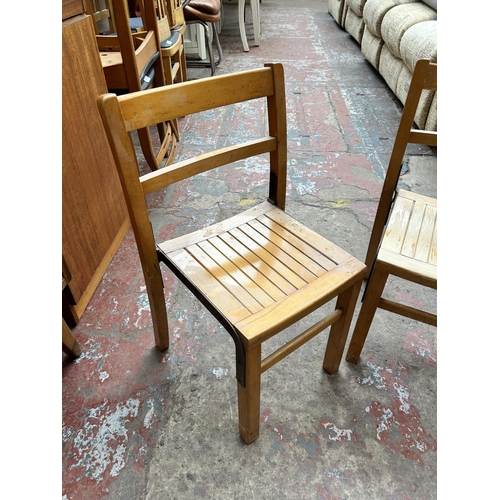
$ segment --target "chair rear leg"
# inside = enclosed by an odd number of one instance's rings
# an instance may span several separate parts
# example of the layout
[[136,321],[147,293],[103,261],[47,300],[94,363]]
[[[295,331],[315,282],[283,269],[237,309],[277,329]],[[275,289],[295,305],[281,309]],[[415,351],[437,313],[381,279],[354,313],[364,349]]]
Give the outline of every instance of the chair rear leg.
[[161,351],[166,350],[169,346],[169,337],[167,313],[164,293],[163,282],[159,265],[153,264],[149,266],[150,272],[146,272],[146,269],[143,267],[151,313],[155,340],[156,347]]
[[369,280],[359,315],[355,326],[346,357],[346,361],[356,364],[358,361],[380,300],[388,278],[388,273],[377,269],[377,262],[375,266]]
[[69,356],[74,358],[78,358],[82,354],[82,350],[80,345],[74,336],[66,322],[62,317],[62,350]]
[[259,47],[260,43],[260,25],[259,0],[251,0],[252,19],[253,23],[254,35],[254,45]]
[[244,388],[238,381],[238,398],[239,430],[241,439],[248,445],[257,439],[259,435],[260,417],[260,392],[261,370],[261,346],[260,344],[245,351],[245,377],[246,383]]
[[214,59],[214,66],[216,67],[222,62],[223,58],[223,53],[218,34],[216,24],[213,24],[213,38],[215,41],[216,46],[218,55],[218,59],[216,62]]
[[211,75],[212,77],[215,73],[215,64],[213,50],[213,36],[214,26],[213,23],[211,27],[208,24],[204,24],[205,29],[206,43],[206,47],[209,54],[209,59],[211,71]]
[[243,46],[244,51],[247,52],[249,51],[248,41],[247,40],[245,26],[245,8],[246,4],[245,0],[239,0],[238,5],[238,15],[240,31],[240,35]]
[[327,373],[332,374],[337,372],[339,368],[353,315],[359,294],[363,276],[361,276],[357,282],[347,290],[339,295],[336,304],[336,309],[343,309],[342,317],[331,326],[323,364],[323,368]]

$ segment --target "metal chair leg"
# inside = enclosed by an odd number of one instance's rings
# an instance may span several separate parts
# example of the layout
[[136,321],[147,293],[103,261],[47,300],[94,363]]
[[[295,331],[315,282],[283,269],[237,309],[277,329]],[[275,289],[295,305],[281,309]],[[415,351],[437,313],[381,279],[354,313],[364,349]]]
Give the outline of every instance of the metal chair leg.
[[[210,29],[209,23],[199,20],[194,21],[188,21],[187,24],[199,24],[203,25],[205,32],[206,45],[208,53],[209,60],[208,62],[202,61],[187,61],[187,67],[198,68],[204,68],[206,67],[211,69],[211,76],[215,75],[215,68],[219,65],[223,58],[222,50],[215,23],[210,23],[213,29]],[[216,44],[218,55],[218,60],[214,61],[213,44],[214,39]]]

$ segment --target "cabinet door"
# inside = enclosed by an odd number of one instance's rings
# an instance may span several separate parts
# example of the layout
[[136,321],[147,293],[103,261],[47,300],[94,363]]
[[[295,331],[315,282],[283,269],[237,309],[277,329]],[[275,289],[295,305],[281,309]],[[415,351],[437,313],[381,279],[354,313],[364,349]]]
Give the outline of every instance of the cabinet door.
[[75,17],[63,22],[62,31],[62,223],[62,245],[63,255],[72,277],[65,291],[73,318],[68,318],[73,324],[78,321],[121,241],[129,225],[126,207],[114,162],[105,134],[96,103],[97,97],[107,91],[96,42],[91,17],[85,15]]

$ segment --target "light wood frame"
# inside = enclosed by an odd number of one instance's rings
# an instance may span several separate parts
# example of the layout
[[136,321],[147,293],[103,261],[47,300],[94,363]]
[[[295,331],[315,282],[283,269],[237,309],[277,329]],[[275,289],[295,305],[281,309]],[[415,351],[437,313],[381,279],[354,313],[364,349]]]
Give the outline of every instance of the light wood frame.
[[[303,225],[284,212],[286,197],[287,141],[284,72],[281,64],[266,64],[264,68],[192,81],[120,97],[109,94],[100,97],[98,104],[122,183],[143,269],[150,303],[156,345],[161,351],[169,347],[168,323],[160,265],[163,261],[217,318],[235,341],[240,436],[247,445],[259,436],[261,374],[329,326],[330,331],[323,366],[330,375],[338,370],[359,291],[366,267],[351,255]],[[260,154],[268,154],[270,168],[269,199],[244,212],[206,228],[157,244],[150,222],[145,198],[147,194],[206,171]],[[268,128],[262,137],[195,156],[139,178],[136,155],[129,132],[153,123],[260,98],[266,99]],[[263,343],[336,297],[337,301],[333,312],[263,360],[261,349]]]

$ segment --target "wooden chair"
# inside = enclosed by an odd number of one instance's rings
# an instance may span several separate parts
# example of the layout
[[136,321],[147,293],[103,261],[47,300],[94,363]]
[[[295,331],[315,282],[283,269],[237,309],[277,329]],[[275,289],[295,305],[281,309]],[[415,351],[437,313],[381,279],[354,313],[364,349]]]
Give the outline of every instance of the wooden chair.
[[[383,298],[382,294],[389,275],[393,275],[418,284],[435,289],[437,288],[437,200],[426,196],[400,189],[394,198],[404,153],[409,142],[437,147],[437,132],[426,131],[413,128],[415,114],[424,91],[437,92],[437,65],[427,60],[419,60],[416,65],[406,100],[384,184],[374,226],[376,233],[372,235],[366,263],[369,267],[374,252],[372,268],[364,295],[362,305],[348,350],[346,358],[349,362],[357,363],[377,308],[379,308],[432,325],[437,326],[437,315]],[[380,245],[379,226],[385,227],[385,232]]]
[[[417,131],[414,127],[414,118],[420,102],[420,96],[424,96],[426,92],[432,92],[432,82],[425,80],[425,66],[430,67],[429,71],[435,71],[430,63],[423,62],[418,64],[421,74],[413,77],[414,85],[414,90],[413,94],[408,93],[387,170],[371,235],[365,260],[368,273],[372,268],[378,248],[380,244],[391,206],[394,198],[405,153],[408,144],[426,144],[430,146],[437,146],[437,133],[421,130]],[[423,85],[421,91],[419,85]]]
[[183,51],[179,58],[179,62],[181,66],[179,70],[180,75],[178,81],[188,81],[187,72],[187,66],[185,46],[185,39],[184,34],[186,30],[186,24],[183,7],[190,1],[188,0],[164,0],[169,21],[172,33],[178,33],[182,38],[182,43]]
[[92,18],[96,35],[103,34],[110,34],[115,32],[115,28],[113,19],[112,10],[109,0],[85,0],[86,13],[90,15]]
[[[108,89],[112,92],[121,93],[131,93],[154,87],[160,87],[165,85],[165,76],[163,62],[161,56],[160,37],[153,0],[143,0],[142,20],[146,31],[132,33],[130,22],[130,17],[127,0],[112,0],[112,6],[117,35],[97,35],[96,39]],[[164,164],[168,165],[172,163],[175,156],[177,143],[179,136],[176,124],[171,122],[156,123],[160,143],[159,147],[154,146],[150,126],[137,131],[142,151],[147,162],[152,170],[156,170]]]
[[[238,386],[239,430],[244,443],[252,443],[259,435],[261,374],[324,329],[331,326],[323,367],[330,374],[338,369],[360,287],[366,267],[345,251],[312,231],[285,213],[287,146],[284,76],[282,64],[268,64],[265,68],[206,78],[119,97],[108,94],[100,97],[98,104],[126,198],[144,273],[152,315],[156,345],[161,351],[169,347],[169,336],[163,284],[159,262],[166,264],[173,272],[215,316],[230,334],[236,344],[236,374]],[[156,244],[145,199],[147,194],[202,172],[269,152],[270,170],[269,199],[246,211],[206,228]],[[182,161],[158,171],[138,177],[136,156],[129,132],[158,120],[171,119],[262,97],[267,103],[268,130],[259,138],[232,145]],[[261,361],[262,343],[336,297],[337,301],[334,312]],[[254,118],[264,128],[264,116]]]
[[167,14],[169,18],[170,26],[172,30],[177,31],[184,33],[186,28],[184,14],[183,10],[184,6],[188,4],[190,0],[166,0]]
[[[185,23],[171,25],[171,16],[169,16],[169,10],[174,11],[173,7],[169,7],[169,0],[157,0],[157,17],[160,36],[160,45],[165,73],[165,81],[167,85],[172,84],[177,81],[177,83],[187,81],[187,69],[184,39]],[[182,8],[180,10],[182,15]],[[176,17],[175,22],[178,21]]]

